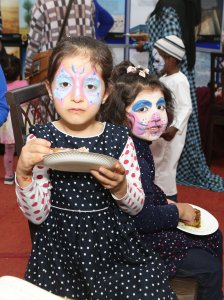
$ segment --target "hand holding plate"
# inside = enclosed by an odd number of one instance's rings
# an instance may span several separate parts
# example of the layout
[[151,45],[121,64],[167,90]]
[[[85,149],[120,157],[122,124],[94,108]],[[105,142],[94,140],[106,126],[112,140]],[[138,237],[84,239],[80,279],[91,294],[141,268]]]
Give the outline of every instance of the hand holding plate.
[[124,197],[126,195],[127,191],[127,183],[126,179],[125,170],[123,166],[120,162],[118,162],[111,168],[113,169],[108,169],[104,167],[100,167],[99,170],[92,170],[90,171],[93,176],[107,189],[116,197],[119,199]]

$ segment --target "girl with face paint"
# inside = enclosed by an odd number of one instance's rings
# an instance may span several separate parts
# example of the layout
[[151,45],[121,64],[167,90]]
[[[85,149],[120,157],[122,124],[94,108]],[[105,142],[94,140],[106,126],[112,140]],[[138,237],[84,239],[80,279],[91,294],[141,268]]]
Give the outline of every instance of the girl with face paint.
[[[24,215],[32,222],[40,225],[35,235],[32,250],[25,277],[29,281],[58,295],[72,299],[118,299],[177,299],[170,287],[162,260],[152,251],[143,247],[131,216],[140,212],[144,203],[144,194],[141,184],[139,167],[133,142],[126,127],[98,121],[98,115],[108,95],[109,81],[113,64],[111,52],[107,46],[101,42],[87,37],[68,37],[61,41],[53,51],[49,64],[47,87],[50,96],[59,116],[59,120],[42,125],[35,125],[30,128],[30,134],[19,158],[16,173],[16,190],[19,204]],[[86,147],[90,152],[101,153],[114,157],[117,161],[112,170],[102,167],[89,173],[74,172],[66,172],[47,169],[39,164],[45,155],[52,153],[51,148],[79,148]],[[164,102],[162,98],[157,104],[162,106]],[[145,121],[141,119],[143,131],[145,126]],[[165,116],[159,127],[166,121]],[[147,105],[153,105],[148,100]]]
[[152,141],[156,141],[163,132],[168,124],[172,122],[172,99],[170,91],[165,87],[163,83],[149,75],[147,70],[143,70],[135,67],[130,62],[125,61],[115,67],[112,74],[113,86],[105,108],[101,117],[117,125],[125,124],[130,128],[136,151],[141,173],[142,184],[145,194],[145,201],[144,206],[140,213],[134,216],[135,223],[141,236],[146,248],[155,250],[165,262],[170,278],[176,275],[184,277],[196,277],[199,283],[198,296],[199,300],[222,299],[222,236],[219,230],[208,236],[194,236],[177,229],[179,218],[191,221],[194,217],[194,212],[191,206],[185,203],[177,203],[167,200],[165,193],[154,183],[155,170],[153,158],[149,146]]

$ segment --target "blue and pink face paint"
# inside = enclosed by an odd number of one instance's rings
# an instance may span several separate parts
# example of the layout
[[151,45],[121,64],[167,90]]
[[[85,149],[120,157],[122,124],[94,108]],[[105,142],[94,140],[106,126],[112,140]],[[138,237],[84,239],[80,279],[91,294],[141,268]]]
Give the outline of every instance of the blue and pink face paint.
[[131,123],[132,128],[131,129],[133,134],[141,139],[150,141],[158,139],[165,130],[167,126],[168,121],[167,116],[165,98],[161,97],[156,100],[140,99],[136,100],[130,107],[128,111],[128,117]]
[[161,56],[156,48],[153,48],[152,52],[153,60],[153,64],[154,70],[155,70],[157,74],[161,74],[163,69],[164,69],[165,63],[165,62],[162,56]]
[[87,106],[90,107],[95,104],[98,106],[101,104],[101,81],[99,76],[95,68],[88,73],[86,73],[85,68],[81,68],[77,69],[72,65],[70,70],[66,70],[62,64],[61,65],[56,74],[55,78],[55,82],[52,90],[54,99],[62,105],[67,97],[70,96],[72,100],[79,102],[81,100],[87,101]]

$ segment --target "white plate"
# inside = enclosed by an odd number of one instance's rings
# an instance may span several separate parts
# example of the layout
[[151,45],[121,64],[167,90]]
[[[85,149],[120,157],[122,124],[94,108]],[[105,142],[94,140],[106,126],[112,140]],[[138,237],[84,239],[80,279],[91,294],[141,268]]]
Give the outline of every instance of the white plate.
[[112,157],[105,155],[96,153],[88,152],[76,152],[72,150],[70,151],[53,153],[44,157],[42,164],[47,167],[53,169],[61,171],[76,172],[88,172],[93,169],[94,170],[98,170],[100,166],[102,166],[110,169],[118,161]]
[[213,233],[218,229],[219,225],[219,224],[216,218],[210,213],[204,209],[195,205],[192,205],[192,208],[193,207],[200,210],[201,212],[201,227],[198,228],[186,225],[184,223],[180,222],[178,224],[177,228],[185,232],[196,235],[208,235]]
[[32,300],[62,300],[62,298],[55,295],[37,286],[19,278],[18,278],[11,276],[2,276],[4,277],[0,277],[0,299],[3,300]]

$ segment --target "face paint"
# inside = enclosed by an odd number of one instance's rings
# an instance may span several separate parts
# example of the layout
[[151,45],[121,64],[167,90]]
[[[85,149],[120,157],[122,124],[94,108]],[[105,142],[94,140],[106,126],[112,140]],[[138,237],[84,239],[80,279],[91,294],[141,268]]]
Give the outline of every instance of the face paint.
[[64,100],[65,97],[71,92],[73,84],[73,81],[71,75],[67,72],[65,71],[63,67],[60,67],[56,74],[55,79],[56,82],[55,85],[52,90],[54,99],[62,104]]
[[153,66],[155,70],[159,75],[163,69],[165,64],[164,60],[160,55],[156,48],[153,48],[152,52],[153,60]]
[[95,70],[89,74],[84,78],[84,82],[83,87],[85,96],[88,101],[88,105],[90,106],[95,104],[100,105],[101,103],[101,82],[99,77],[96,72],[96,70]]
[[165,100],[162,96],[160,92],[154,92],[154,94],[160,97],[150,97],[153,93],[153,92],[143,92],[143,95],[147,98],[143,99],[137,98],[127,110],[127,116],[131,123],[131,129],[133,134],[141,139],[150,141],[158,139],[165,129],[166,129],[168,120],[167,117]]
[[81,68],[77,71],[72,64],[71,70],[66,71],[62,64],[61,65],[55,77],[55,84],[53,88],[53,93],[54,99],[63,103],[64,98],[71,94],[71,96],[75,101],[86,100],[88,107],[95,104],[100,105],[101,103],[101,83],[100,78],[97,73],[96,69],[85,75],[85,68]]

